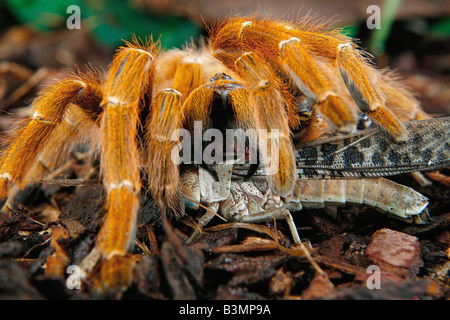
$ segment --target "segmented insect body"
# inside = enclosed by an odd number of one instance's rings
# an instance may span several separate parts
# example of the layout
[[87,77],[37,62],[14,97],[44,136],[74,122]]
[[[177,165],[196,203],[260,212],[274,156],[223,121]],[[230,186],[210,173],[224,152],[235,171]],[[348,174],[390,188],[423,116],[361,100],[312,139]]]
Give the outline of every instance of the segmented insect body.
[[[366,130],[350,135],[315,141],[300,149],[296,152],[298,177],[292,196],[283,202],[279,197],[274,197],[263,171],[259,170],[248,182],[243,179],[246,168],[234,168],[233,163],[217,165],[218,171],[224,173],[218,181],[208,172],[202,168],[191,169],[183,172],[181,180],[182,192],[189,206],[196,208],[196,203],[202,203],[208,206],[208,211],[200,220],[200,226],[204,226],[213,218],[215,212],[220,213],[228,221],[259,222],[282,218],[287,219],[294,239],[299,239],[296,229],[289,212],[332,205],[356,204],[369,206],[409,222],[424,223],[429,222],[427,209],[428,199],[415,190],[381,177],[401,173],[440,168],[450,165],[450,149],[448,144],[450,136],[450,117],[405,123],[409,138],[402,142],[393,142],[382,130],[376,129]],[[235,179],[230,179],[233,172]]]
[[[207,206],[208,210],[213,210],[201,217],[199,225],[203,227],[214,217],[214,213],[218,213],[228,221],[233,221],[255,223],[267,221],[274,219],[291,219],[289,211],[294,212],[304,209],[320,208],[330,205],[340,205],[351,204],[364,205],[375,208],[407,221],[421,224],[429,221],[427,211],[428,199],[413,189],[383,178],[344,180],[337,179],[327,180],[297,180],[293,195],[287,203],[274,199],[267,181],[264,177],[255,177],[248,181],[232,181],[227,195],[223,195],[223,189],[213,176],[202,167],[196,171],[192,170],[184,172],[181,179],[182,189],[189,206],[196,208],[195,203],[201,203]],[[294,240],[299,239],[296,231],[292,231]],[[198,197],[192,197],[194,192]]]

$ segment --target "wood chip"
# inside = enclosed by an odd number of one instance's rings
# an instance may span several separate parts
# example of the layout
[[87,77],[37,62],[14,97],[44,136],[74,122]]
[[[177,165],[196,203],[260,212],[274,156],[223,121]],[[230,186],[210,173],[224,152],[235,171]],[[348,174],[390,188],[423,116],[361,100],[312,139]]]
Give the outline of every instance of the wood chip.
[[383,228],[375,232],[372,237],[372,240],[367,247],[365,253],[374,263],[380,267],[382,271],[391,272],[405,278],[413,278],[417,275],[420,268],[423,264],[420,253],[418,238],[404,233],[385,228]]

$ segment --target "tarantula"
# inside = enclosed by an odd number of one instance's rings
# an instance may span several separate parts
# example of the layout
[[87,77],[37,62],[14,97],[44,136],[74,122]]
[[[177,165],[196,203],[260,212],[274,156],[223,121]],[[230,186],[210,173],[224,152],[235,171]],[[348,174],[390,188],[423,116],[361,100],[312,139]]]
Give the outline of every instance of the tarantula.
[[302,141],[313,140],[325,133],[335,131],[348,132],[356,128],[357,106],[397,139],[403,139],[403,121],[426,118],[414,97],[389,72],[377,70],[369,61],[365,52],[359,49],[352,40],[325,24],[313,25],[309,19],[293,22],[251,17],[234,17],[219,23],[209,29],[210,38],[207,45],[193,46],[161,52],[157,43],[133,41],[118,49],[105,78],[96,70],[85,74],[74,74],[42,91],[32,104],[33,115],[18,127],[1,156],[0,183],[0,198],[5,199],[18,188],[22,188],[43,173],[43,167],[51,168],[66,159],[71,148],[81,140],[88,142],[101,156],[101,176],[106,192],[106,214],[96,243],[102,258],[103,278],[105,288],[124,283],[126,263],[107,265],[109,261],[125,256],[133,244],[142,182],[140,172],[141,166],[148,176],[147,186],[161,211],[182,214],[184,207],[179,189],[180,167],[171,160],[171,153],[178,142],[171,139],[173,132],[181,127],[192,131],[194,121],[202,121],[204,130],[214,126],[278,130],[279,170],[268,178],[272,193],[279,197],[290,197],[296,180],[293,137]]

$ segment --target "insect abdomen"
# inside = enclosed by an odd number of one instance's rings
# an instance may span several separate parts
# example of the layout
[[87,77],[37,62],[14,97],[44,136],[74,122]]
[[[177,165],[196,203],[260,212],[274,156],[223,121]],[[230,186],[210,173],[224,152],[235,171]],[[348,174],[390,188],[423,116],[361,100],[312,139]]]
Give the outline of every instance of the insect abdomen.
[[298,180],[296,186],[294,193],[287,206],[290,211],[297,211],[306,208],[320,208],[329,205],[360,204],[370,206],[404,219],[410,219],[411,216],[418,215],[425,209],[428,204],[428,199],[413,189],[383,178],[340,180],[335,179],[331,180]]

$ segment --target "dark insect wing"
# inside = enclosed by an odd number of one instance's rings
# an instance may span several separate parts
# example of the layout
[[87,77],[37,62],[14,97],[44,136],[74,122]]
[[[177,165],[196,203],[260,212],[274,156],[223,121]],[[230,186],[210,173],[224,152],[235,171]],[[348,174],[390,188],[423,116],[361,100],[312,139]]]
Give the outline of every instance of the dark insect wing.
[[342,178],[348,179],[366,177],[378,177],[387,176],[410,172],[432,170],[450,166],[450,117],[444,117],[417,121],[412,121],[405,124],[408,137],[405,141],[397,142],[392,139],[382,129],[368,129],[349,135],[335,137],[297,145],[296,162],[298,177],[304,179],[319,179]]

